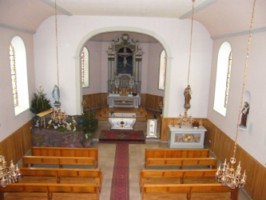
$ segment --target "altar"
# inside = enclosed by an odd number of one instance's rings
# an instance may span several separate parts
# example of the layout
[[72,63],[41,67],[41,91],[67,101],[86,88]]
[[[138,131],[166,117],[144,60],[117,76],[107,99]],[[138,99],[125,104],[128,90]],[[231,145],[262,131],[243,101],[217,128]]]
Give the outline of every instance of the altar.
[[183,127],[169,125],[169,135],[170,133],[169,142],[169,147],[172,148],[204,148],[204,145],[205,133],[207,130],[202,126],[195,128],[194,128],[190,126],[181,126]]
[[136,121],[136,113],[112,113],[112,111],[109,115],[109,116],[108,120],[111,125],[111,129],[119,129],[128,130],[132,130],[134,125]]
[[117,107],[124,108],[138,108],[141,102],[140,101],[140,97],[139,95],[133,96],[134,95],[122,96],[114,94],[109,94],[107,98],[108,104],[110,109],[111,108]]
[[142,55],[143,53],[141,48],[137,42],[127,34],[123,34],[118,38],[113,40],[109,47],[107,51],[108,55],[108,89],[107,93],[109,94],[107,98],[107,103],[110,108],[120,107],[121,108],[138,108],[140,104],[141,95],[141,71]]

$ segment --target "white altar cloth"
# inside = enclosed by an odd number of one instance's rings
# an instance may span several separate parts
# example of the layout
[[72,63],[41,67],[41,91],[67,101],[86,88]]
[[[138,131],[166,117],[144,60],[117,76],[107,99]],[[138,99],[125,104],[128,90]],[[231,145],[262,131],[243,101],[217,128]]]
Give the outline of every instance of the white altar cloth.
[[109,118],[108,120],[111,125],[111,129],[119,129],[132,130],[134,125],[136,121],[136,113],[111,113],[109,114]]

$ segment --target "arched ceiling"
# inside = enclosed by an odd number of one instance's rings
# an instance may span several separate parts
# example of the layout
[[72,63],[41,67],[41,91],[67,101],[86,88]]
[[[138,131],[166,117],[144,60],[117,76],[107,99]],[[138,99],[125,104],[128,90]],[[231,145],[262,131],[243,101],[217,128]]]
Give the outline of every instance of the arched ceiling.
[[[149,17],[153,18],[158,17],[176,18],[183,19],[190,18],[191,12],[192,0],[133,0],[56,0],[57,10],[57,14],[72,15],[88,15],[111,16],[136,16]],[[253,0],[196,0],[195,5],[195,19],[204,25],[207,29],[212,37],[215,38],[226,35],[243,33],[249,29],[250,18]],[[0,27],[22,30],[27,32],[34,33],[42,22],[47,18],[55,14],[55,0],[0,0]],[[266,31],[266,0],[257,0],[254,22],[254,29]]]

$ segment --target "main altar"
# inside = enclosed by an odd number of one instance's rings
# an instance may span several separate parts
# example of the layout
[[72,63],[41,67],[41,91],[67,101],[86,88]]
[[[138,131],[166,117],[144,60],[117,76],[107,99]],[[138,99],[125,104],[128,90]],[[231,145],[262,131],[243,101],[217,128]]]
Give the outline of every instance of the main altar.
[[140,94],[141,92],[141,81],[140,79],[141,75],[142,51],[138,44],[138,42],[132,38],[127,34],[122,34],[122,36],[117,39],[112,41],[112,43],[108,49],[108,93],[107,102],[110,108],[115,107],[134,108],[138,108],[141,102]]

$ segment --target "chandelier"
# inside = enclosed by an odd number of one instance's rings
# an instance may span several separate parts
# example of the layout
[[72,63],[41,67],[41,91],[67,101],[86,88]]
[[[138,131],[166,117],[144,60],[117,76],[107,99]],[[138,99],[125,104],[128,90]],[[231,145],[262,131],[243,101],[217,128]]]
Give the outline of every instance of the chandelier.
[[2,187],[6,187],[9,184],[13,183],[18,182],[21,174],[17,164],[15,166],[12,160],[10,163],[10,166],[8,167],[4,156],[0,155],[0,183]]
[[192,0],[192,11],[191,22],[190,39],[189,54],[188,65],[187,82],[187,86],[184,91],[184,98],[185,96],[184,106],[185,110],[184,113],[179,115],[179,121],[178,123],[180,128],[183,125],[188,126],[192,126],[192,121],[193,123],[192,117],[188,115],[188,111],[191,107],[190,101],[191,99],[191,88],[189,83],[190,77],[190,70],[191,60],[192,42],[193,30],[194,14],[195,0]]
[[[245,170],[242,175],[241,168],[241,162],[239,161],[237,167],[236,164],[236,155],[237,141],[239,130],[239,126],[237,123],[234,146],[233,154],[229,161],[225,159],[224,163],[219,166],[217,170],[216,175],[217,181],[233,189],[238,188],[243,188],[246,183],[247,176],[246,175]],[[241,95],[241,99],[238,118],[238,123],[240,120],[241,112],[243,104],[244,94],[246,82],[247,75],[248,61],[250,50],[250,46],[252,35],[252,31],[254,15],[256,0],[254,0],[253,3],[252,13],[251,18],[249,30],[248,40],[247,45],[246,57],[244,70],[243,77],[243,82]]]

